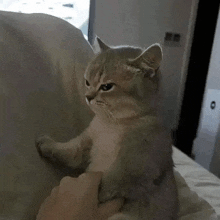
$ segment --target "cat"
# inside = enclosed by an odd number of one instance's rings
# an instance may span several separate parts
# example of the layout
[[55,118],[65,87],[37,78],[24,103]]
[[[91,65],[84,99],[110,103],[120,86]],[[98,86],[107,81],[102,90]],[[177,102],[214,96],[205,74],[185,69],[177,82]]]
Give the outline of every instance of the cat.
[[178,196],[173,172],[172,149],[172,143],[169,129],[164,126],[161,119],[160,110],[161,97],[160,86],[161,73],[159,69],[162,61],[162,50],[159,44],[153,44],[145,50],[137,47],[125,46],[115,47],[111,47],[105,44],[101,39],[97,38],[98,43],[101,51],[89,64],[84,75],[86,90],[85,98],[88,105],[95,114],[93,119],[87,129],[77,137],[66,143],[62,143],[56,142],[48,136],[39,137],[36,143],[39,153],[44,157],[54,160],[59,161],[72,168],[81,168],[87,171],[100,171],[104,172],[100,187],[99,200],[101,203],[112,199],[121,197],[125,198],[125,203],[120,213],[112,216],[109,220],[172,220],[177,219],[178,205]]

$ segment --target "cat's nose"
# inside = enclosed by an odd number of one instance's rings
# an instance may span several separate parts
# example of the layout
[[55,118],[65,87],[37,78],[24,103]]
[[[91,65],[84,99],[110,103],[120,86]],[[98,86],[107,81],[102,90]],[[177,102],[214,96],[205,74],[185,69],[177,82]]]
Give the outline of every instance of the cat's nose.
[[94,96],[90,95],[86,95],[86,98],[89,103],[92,99],[94,99]]

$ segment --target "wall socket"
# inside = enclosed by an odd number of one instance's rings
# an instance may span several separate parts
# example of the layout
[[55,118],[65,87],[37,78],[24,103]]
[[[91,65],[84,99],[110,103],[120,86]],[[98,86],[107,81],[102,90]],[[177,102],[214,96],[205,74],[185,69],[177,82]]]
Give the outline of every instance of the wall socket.
[[165,34],[164,41],[164,45],[166,46],[177,47],[181,46],[180,41],[181,43],[181,35],[180,33],[166,32]]

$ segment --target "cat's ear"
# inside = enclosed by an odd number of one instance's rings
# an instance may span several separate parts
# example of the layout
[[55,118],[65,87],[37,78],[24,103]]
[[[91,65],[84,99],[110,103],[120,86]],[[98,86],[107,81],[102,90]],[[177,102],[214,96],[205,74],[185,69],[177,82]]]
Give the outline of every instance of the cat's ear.
[[111,48],[103,42],[100,38],[96,36],[96,40],[98,43],[99,47],[101,51],[102,52],[107,50]]
[[130,60],[130,64],[131,63],[136,66],[139,66],[141,68],[145,68],[149,67],[155,69],[153,70],[157,70],[159,67],[161,63],[162,59],[162,49],[159,44],[154,44],[149,47],[140,55],[136,58],[132,60]]

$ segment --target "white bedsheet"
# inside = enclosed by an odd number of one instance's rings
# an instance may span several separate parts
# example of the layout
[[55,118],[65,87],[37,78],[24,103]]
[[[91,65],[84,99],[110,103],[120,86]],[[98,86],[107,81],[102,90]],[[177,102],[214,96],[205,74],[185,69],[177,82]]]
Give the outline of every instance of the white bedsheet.
[[[174,147],[173,150],[173,156],[175,167],[179,191],[179,196],[181,205],[180,212],[180,220],[192,220],[197,219],[199,220],[220,219],[220,180],[214,175],[202,167],[187,156],[181,152],[181,151]],[[181,176],[178,176],[180,172]],[[189,187],[188,189],[187,184]]]

